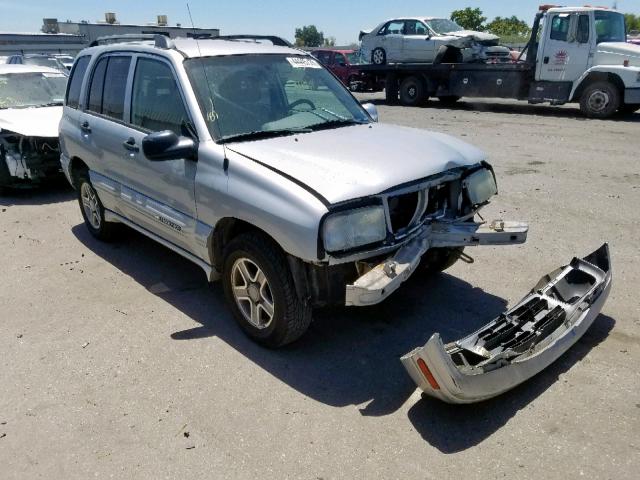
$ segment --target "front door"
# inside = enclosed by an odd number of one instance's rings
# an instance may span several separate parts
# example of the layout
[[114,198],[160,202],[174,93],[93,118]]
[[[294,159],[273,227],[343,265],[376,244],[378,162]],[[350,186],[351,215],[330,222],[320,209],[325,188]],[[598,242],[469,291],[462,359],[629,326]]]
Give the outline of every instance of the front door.
[[560,13],[552,15],[547,21],[551,23],[545,31],[544,48],[539,56],[541,60],[538,65],[538,80],[553,81],[573,82],[579,79],[589,67],[591,60],[591,47],[593,32],[590,13],[582,13],[566,14]]
[[435,41],[430,38],[429,31],[424,23],[416,20],[407,20],[405,23],[405,34],[403,40],[403,56],[406,62],[423,62],[432,63],[435,56]]

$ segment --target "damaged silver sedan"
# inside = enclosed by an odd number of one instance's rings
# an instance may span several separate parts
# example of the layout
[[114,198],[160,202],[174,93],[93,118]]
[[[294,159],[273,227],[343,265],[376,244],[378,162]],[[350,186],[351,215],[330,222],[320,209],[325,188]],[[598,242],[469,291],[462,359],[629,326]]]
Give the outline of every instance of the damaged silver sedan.
[[0,187],[17,187],[38,183],[53,175],[62,175],[59,161],[60,153],[58,138],[58,126],[62,113],[62,105],[67,81],[67,77],[57,70],[46,67],[19,65],[0,65]]
[[611,286],[611,266],[608,245],[604,244],[600,249],[581,259],[575,258],[567,265],[543,277],[529,294],[513,307],[476,332],[460,340],[444,345],[438,333],[434,334],[424,347],[419,348],[404,356],[402,362],[410,375],[416,383],[426,394],[449,403],[470,403],[491,398],[515,387],[546,368],[582,337],[599,313],[608,296]]

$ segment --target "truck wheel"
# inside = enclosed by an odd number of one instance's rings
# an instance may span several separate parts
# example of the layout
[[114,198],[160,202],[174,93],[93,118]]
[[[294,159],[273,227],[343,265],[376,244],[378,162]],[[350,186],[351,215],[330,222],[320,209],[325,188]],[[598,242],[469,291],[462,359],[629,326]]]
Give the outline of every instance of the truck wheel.
[[464,251],[464,247],[449,247],[447,248],[433,248],[427,251],[427,252],[423,257],[418,268],[419,272],[429,275],[444,271],[454,265],[459,259]]
[[386,54],[385,50],[381,48],[377,48],[372,51],[371,58],[371,62],[376,65],[385,65],[387,61]]
[[400,89],[400,100],[403,105],[410,106],[418,106],[426,101],[424,84],[417,76],[411,76],[406,78],[401,82]]
[[246,334],[257,342],[271,348],[279,347],[297,340],[305,333],[311,323],[312,315],[311,307],[298,297],[292,276],[283,253],[270,239],[260,233],[247,233],[234,238],[225,249],[225,255],[223,271],[223,285],[226,299],[238,324]]
[[440,103],[444,105],[452,105],[458,102],[461,98],[462,97],[450,95],[448,96],[444,96],[438,97]]
[[351,92],[358,92],[363,91],[359,84],[356,76],[350,76],[347,84]]
[[632,114],[639,110],[640,110],[640,104],[624,104],[619,108],[618,112],[623,115],[627,115]]
[[619,109],[621,102],[621,96],[617,87],[609,82],[603,81],[598,81],[587,86],[582,95],[580,101],[580,109],[585,115],[591,118],[607,118],[613,115]]
[[91,183],[87,172],[82,172],[77,179],[77,188],[79,204],[85,225],[93,237],[103,241],[112,241],[115,237],[117,233],[119,225],[105,220],[104,213],[104,208],[94,188]]

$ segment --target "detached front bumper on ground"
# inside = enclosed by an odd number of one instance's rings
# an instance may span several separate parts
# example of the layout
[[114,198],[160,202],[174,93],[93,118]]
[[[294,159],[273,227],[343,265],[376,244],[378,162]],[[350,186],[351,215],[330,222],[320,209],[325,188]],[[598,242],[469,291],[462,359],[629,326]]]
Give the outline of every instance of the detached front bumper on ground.
[[607,244],[582,259],[575,258],[567,265],[543,277],[533,290],[516,305],[476,332],[460,340],[444,345],[436,332],[424,347],[418,348],[400,359],[410,375],[419,387],[427,394],[449,403],[471,403],[491,398],[517,386],[541,371],[552,363],[581,338],[600,312],[609,294],[612,277],[609,250]]

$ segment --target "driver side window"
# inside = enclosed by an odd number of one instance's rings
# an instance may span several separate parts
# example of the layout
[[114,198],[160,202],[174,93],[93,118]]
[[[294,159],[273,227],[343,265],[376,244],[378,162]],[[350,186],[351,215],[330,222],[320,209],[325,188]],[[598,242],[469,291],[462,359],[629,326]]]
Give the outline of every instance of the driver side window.
[[570,24],[570,15],[555,15],[552,20],[550,38],[552,40],[563,41],[567,41]]

